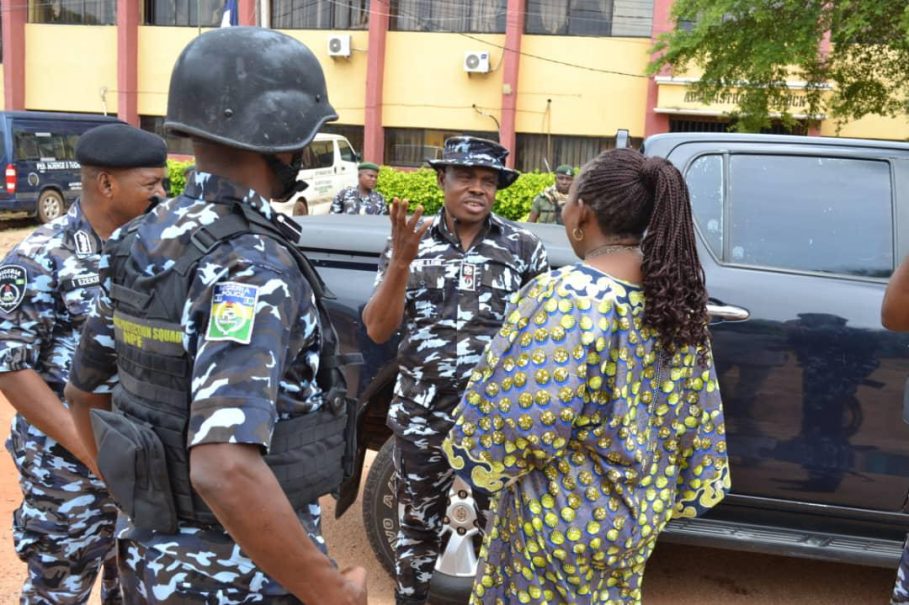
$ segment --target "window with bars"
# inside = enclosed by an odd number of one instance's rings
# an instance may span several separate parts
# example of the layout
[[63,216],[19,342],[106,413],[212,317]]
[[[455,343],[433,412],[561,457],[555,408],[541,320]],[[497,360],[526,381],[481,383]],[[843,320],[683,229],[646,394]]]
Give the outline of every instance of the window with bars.
[[526,5],[525,24],[525,32],[529,34],[539,34],[575,36],[651,37],[653,0],[528,0]]
[[223,0],[144,0],[144,25],[168,26],[219,27],[221,22],[224,4]]
[[479,33],[505,33],[507,0],[450,0],[443,2],[432,0],[391,0],[389,5],[391,9],[390,29],[400,31],[462,32]]
[[116,0],[29,0],[28,18],[30,23],[57,24],[99,25],[111,25],[116,23]]
[[140,128],[147,131],[155,133],[165,139],[167,146],[168,153],[173,154],[178,154],[193,155],[194,153],[190,138],[186,137],[176,136],[167,132],[164,128],[164,118],[160,116],[140,116]]
[[[329,123],[322,126],[319,132],[324,133],[343,135],[349,141],[354,151],[361,154],[363,149],[364,139],[364,127],[361,125],[350,125],[333,123]],[[346,161],[358,161],[344,158],[344,150],[342,147],[342,158]],[[367,161],[372,161],[372,158],[363,158]]]
[[[548,172],[563,164],[581,167],[600,153],[615,146],[615,137],[593,137],[561,135],[529,134],[518,133],[516,137],[515,164],[516,168],[523,172],[541,171]],[[642,138],[630,138],[629,145],[634,148],[639,148]]]
[[426,160],[433,159],[440,159],[442,155],[444,142],[448,137],[463,135],[475,136],[498,141],[498,132],[463,131],[404,128],[385,128],[385,142],[384,163],[389,165],[417,167],[425,165]]
[[340,30],[355,29],[364,29],[368,28],[369,0],[336,0],[329,2],[317,0],[271,0],[271,15],[272,27],[280,29],[336,29]]
[[[734,121],[727,118],[702,118],[681,116],[670,118],[669,123],[669,132],[733,132]],[[790,125],[785,124],[780,120],[774,120],[769,128],[761,129],[761,134],[777,134],[805,136],[808,130],[807,125],[804,121],[797,121]]]

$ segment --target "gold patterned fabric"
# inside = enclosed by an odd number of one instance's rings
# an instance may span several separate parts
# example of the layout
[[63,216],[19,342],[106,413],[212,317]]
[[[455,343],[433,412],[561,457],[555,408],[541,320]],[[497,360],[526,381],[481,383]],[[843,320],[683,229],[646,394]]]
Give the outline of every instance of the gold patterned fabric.
[[710,352],[687,349],[663,355],[653,332],[642,324],[645,297],[641,288],[613,278],[586,265],[576,264],[536,278],[514,298],[501,330],[487,348],[455,413],[456,423],[443,447],[453,468],[477,488],[494,493],[489,531],[485,538],[471,602],[492,605],[515,603],[627,604],[640,602],[642,573],[658,534],[672,517],[693,517],[719,503],[730,485],[721,400]]

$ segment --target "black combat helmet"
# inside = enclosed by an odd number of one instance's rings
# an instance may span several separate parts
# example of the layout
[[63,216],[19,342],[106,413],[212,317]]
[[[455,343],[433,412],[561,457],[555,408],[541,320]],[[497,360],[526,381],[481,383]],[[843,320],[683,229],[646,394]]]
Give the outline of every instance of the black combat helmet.
[[258,27],[228,27],[205,32],[190,42],[178,58],[171,76],[165,127],[175,134],[199,137],[229,146],[267,154],[300,150],[308,144],[325,122],[337,119],[337,114],[329,102],[322,68],[314,55],[303,43],[282,33]]

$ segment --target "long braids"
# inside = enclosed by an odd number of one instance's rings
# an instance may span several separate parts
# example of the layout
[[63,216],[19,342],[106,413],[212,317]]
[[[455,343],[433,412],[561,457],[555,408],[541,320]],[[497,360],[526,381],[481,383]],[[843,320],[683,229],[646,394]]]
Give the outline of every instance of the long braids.
[[642,237],[642,258],[643,288],[646,298],[643,322],[656,333],[665,351],[675,351],[680,347],[705,345],[708,339],[707,296],[704,273],[698,257],[688,190],[681,173],[667,160],[660,158],[648,158],[632,149],[618,149],[603,152],[588,164],[578,179],[577,196],[592,208],[604,233],[618,237]]

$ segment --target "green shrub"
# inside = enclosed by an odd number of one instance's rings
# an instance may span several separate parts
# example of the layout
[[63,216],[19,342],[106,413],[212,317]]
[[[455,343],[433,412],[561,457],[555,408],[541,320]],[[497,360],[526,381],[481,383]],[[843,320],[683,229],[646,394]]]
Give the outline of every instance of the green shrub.
[[[425,215],[436,214],[444,202],[442,191],[438,186],[435,169],[424,168],[414,171],[401,171],[384,165],[379,172],[377,189],[389,202],[396,197],[409,200],[411,212],[419,204],[423,205]],[[497,193],[494,211],[501,216],[516,221],[525,220],[529,213],[532,202],[535,196],[554,183],[554,174],[534,172],[522,174],[515,183],[508,188]]]
[[173,197],[180,195],[184,191],[186,183],[185,172],[188,167],[193,165],[195,161],[179,161],[167,159],[167,177],[170,183],[169,195]]

